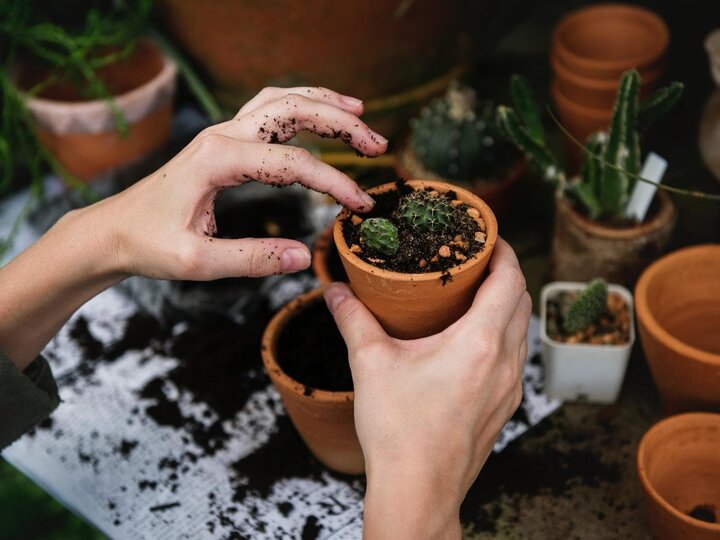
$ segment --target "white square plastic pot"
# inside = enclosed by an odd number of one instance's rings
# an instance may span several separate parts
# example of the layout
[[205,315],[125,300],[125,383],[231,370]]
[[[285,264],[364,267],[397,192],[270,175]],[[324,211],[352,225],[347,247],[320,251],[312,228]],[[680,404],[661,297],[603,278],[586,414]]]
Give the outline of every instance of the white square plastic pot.
[[633,298],[631,292],[619,285],[609,284],[608,291],[620,294],[626,300],[629,310],[630,325],[629,341],[622,345],[569,344],[552,340],[547,333],[547,300],[559,292],[581,290],[588,284],[577,282],[553,282],[544,286],[541,292],[540,319],[540,328],[542,344],[542,353],[545,369],[545,390],[550,397],[565,400],[583,400],[594,403],[611,403],[616,400],[621,388],[635,336]]

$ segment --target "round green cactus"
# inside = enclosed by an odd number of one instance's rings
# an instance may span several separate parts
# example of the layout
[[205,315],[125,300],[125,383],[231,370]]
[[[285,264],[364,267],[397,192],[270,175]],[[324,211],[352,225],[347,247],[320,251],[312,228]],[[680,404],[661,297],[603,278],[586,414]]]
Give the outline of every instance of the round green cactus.
[[585,329],[590,325],[597,321],[607,310],[607,283],[601,279],[596,279],[592,281],[578,294],[570,305],[564,317],[563,326],[565,331],[571,334]]
[[437,98],[421,111],[420,116],[411,121],[411,145],[416,157],[424,167],[446,179],[465,181],[494,178],[502,174],[517,153],[502,137],[496,122],[493,103],[488,101],[478,103],[474,91],[470,88],[453,82],[443,98]]
[[416,191],[403,197],[398,206],[398,216],[406,223],[415,230],[422,232],[431,232],[436,233],[446,230],[453,222],[453,214],[454,210],[449,200],[444,196],[436,192]]
[[399,243],[398,230],[392,222],[384,218],[370,218],[363,221],[360,226],[360,239],[363,244],[371,249],[387,256],[392,256],[396,254],[399,248]]

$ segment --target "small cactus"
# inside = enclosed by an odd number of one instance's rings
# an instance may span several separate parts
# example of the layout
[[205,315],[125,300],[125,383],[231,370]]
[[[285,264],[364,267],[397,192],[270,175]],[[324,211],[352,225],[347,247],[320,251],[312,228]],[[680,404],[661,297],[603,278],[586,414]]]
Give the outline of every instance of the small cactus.
[[396,254],[399,248],[398,230],[392,222],[384,218],[370,218],[363,221],[360,226],[360,239],[363,244],[369,248],[387,256],[392,256]]
[[430,232],[434,233],[441,232],[448,228],[453,222],[452,218],[454,209],[446,197],[436,192],[416,191],[403,197],[400,201],[397,212],[399,217],[407,224],[415,230],[421,232]]
[[416,158],[429,171],[445,179],[460,181],[497,178],[517,156],[515,149],[503,139],[495,120],[493,103],[489,101],[478,101],[473,89],[453,81],[443,98],[437,98],[422,110],[419,116],[411,121],[411,131],[410,143]]
[[588,284],[582,291],[578,293],[564,315],[563,326],[566,333],[571,334],[585,329],[590,325],[597,321],[607,310],[607,283],[601,279],[595,279]]

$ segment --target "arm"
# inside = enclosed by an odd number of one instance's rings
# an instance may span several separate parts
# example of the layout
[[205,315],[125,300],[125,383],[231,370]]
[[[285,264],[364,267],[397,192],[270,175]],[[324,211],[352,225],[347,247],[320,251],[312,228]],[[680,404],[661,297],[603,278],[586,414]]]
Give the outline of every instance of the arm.
[[360,212],[369,210],[374,202],[350,178],[319,161],[303,149],[275,144],[289,139],[301,130],[309,130],[324,136],[341,137],[364,155],[373,156],[383,153],[388,143],[357,118],[363,109],[361,101],[321,88],[268,88],[245,105],[233,119],[205,130],[165,166],[118,195],[64,216],[49,232],[0,271],[0,348],[22,372],[79,306],[103,290],[134,274],[166,279],[212,280],[227,277],[258,276],[303,270],[310,264],[310,252],[302,243],[281,238],[228,240],[211,237],[216,231],[213,201],[220,190],[254,180],[280,186],[297,182],[335,197],[339,202]]
[[479,289],[471,309],[459,320],[440,334],[413,341],[402,341],[388,337],[370,313],[346,285],[334,284],[326,290],[326,301],[347,344],[355,388],[355,416],[357,433],[364,453],[368,478],[365,505],[365,537],[394,539],[460,538],[459,508],[464,497],[486,460],[501,429],[520,404],[522,397],[522,369],[527,353],[526,338],[531,309],[531,302],[515,254],[506,242],[499,240],[489,266],[490,274]]

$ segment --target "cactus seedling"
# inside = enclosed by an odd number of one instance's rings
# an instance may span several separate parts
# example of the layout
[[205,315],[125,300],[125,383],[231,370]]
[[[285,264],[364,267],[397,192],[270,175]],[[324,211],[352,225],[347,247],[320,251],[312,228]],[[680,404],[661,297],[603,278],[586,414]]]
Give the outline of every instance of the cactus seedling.
[[570,195],[583,207],[591,219],[607,218],[621,222],[640,167],[639,129],[645,129],[673,106],[682,95],[683,85],[677,81],[660,89],[642,103],[638,101],[640,78],[635,69],[624,72],[621,78],[609,132],[600,131],[591,135],[586,142],[586,159],[579,177],[568,180],[558,161],[548,148],[539,121],[540,113],[527,81],[519,75],[511,77],[511,94],[514,108],[501,106],[496,109],[497,120],[507,138],[528,155],[546,179],[556,185],[559,192]]
[[399,248],[398,230],[392,222],[384,218],[370,218],[363,221],[360,226],[360,239],[363,244],[372,249],[387,256],[392,256],[396,254]]
[[446,197],[436,192],[414,191],[401,199],[397,212],[400,218],[415,231],[436,233],[446,230],[452,223],[453,207]]
[[605,281],[601,279],[595,279],[588,284],[575,298],[567,310],[564,316],[563,326],[565,331],[570,334],[583,330],[598,320],[607,310],[607,285]]

